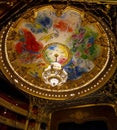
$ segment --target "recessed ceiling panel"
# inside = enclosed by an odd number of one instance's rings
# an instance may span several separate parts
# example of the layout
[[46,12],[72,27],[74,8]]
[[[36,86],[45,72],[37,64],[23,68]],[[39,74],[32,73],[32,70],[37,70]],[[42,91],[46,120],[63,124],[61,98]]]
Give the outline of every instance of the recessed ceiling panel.
[[[114,73],[115,63],[114,48],[112,43],[115,43],[114,38],[112,33],[106,25],[102,21],[91,14],[79,9],[69,6],[64,9],[61,14],[58,15],[55,9],[50,5],[46,6],[33,8],[24,13],[19,19],[14,22],[9,22],[6,28],[3,29],[1,39],[0,52],[1,64],[3,72],[12,83],[15,83],[18,88],[28,93],[39,97],[52,99],[59,100],[67,99],[86,95],[96,90],[102,86],[110,77]],[[67,72],[68,76],[67,81],[62,85],[53,87],[44,83],[42,76],[42,74],[45,68],[46,68],[55,61],[61,64],[62,68]]]

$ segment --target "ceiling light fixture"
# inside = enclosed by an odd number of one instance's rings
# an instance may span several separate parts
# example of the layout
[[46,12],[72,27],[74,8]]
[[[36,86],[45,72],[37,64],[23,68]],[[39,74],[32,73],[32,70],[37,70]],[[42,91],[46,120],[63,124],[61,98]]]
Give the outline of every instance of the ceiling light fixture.
[[58,63],[57,60],[58,54],[55,54],[56,60],[56,62],[51,63],[46,69],[45,68],[42,74],[42,77],[45,83],[51,85],[52,87],[59,86],[60,86],[64,83],[65,83],[68,77],[68,75],[66,71],[62,68],[61,64]]

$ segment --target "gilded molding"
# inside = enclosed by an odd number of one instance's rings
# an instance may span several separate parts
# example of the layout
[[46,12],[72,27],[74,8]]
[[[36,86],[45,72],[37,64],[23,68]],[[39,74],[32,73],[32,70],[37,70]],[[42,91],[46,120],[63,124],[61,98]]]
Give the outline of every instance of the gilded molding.
[[21,129],[24,129],[25,125],[25,124],[18,122],[14,120],[12,120],[2,116],[0,116],[0,123],[2,123],[9,126]]
[[[113,4],[114,5],[115,4],[116,6],[117,2],[116,0],[57,0],[60,1],[62,4],[62,2],[66,2],[70,3],[75,2],[80,2],[78,3],[82,2],[87,3],[91,3],[94,4],[92,3],[103,4]],[[50,2],[56,2],[56,0],[47,0]]]
[[28,109],[27,111],[17,106],[13,105],[13,104],[8,102],[2,98],[0,96],[0,105],[10,110],[25,116],[29,115],[28,114]]

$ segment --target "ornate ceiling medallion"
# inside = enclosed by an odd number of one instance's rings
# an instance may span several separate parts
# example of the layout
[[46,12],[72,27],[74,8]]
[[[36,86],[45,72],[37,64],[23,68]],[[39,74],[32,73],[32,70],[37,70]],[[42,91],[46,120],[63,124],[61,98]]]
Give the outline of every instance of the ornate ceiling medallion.
[[38,97],[60,100],[68,99],[86,95],[95,91],[104,85],[108,79],[112,76],[116,67],[116,56],[114,50],[115,39],[112,33],[103,21],[102,21],[91,14],[84,11],[80,9],[68,6],[61,12],[55,9],[51,5],[47,5],[49,6],[38,7],[28,10],[18,19],[14,22],[10,22],[2,31],[0,47],[0,60],[1,68],[3,72],[11,82],[15,83],[18,88],[30,94],[34,95]]

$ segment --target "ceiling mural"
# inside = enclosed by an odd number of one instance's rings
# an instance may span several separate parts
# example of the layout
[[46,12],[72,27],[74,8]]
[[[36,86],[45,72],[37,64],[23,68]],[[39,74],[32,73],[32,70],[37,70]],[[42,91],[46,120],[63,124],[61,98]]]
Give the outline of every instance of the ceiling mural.
[[[9,24],[3,31],[2,41],[5,42],[4,45],[1,45],[2,50],[1,59],[2,64],[4,73],[21,89],[35,96],[53,99],[66,99],[72,96],[80,96],[85,95],[99,88],[103,84],[105,83],[105,79],[108,79],[113,72],[112,66],[113,66],[115,61],[115,57],[111,58],[112,52],[114,54],[114,50],[111,41],[108,37],[113,37],[113,35],[106,25],[101,21],[97,18],[91,14],[84,11],[80,9],[68,6],[63,10],[62,14],[58,16],[55,9],[50,5],[46,6],[33,8],[25,12],[19,19],[14,22],[9,23]],[[66,82],[62,85],[53,87],[45,83],[42,74],[47,67],[54,62],[58,62],[67,74]],[[5,70],[3,62],[8,63]],[[58,71],[54,71],[55,74],[58,75]],[[64,77],[63,73],[59,74],[59,75]],[[49,75],[48,71],[45,75]],[[5,57],[5,60],[2,58]],[[111,60],[111,64],[109,61]]]
[[[18,21],[18,25],[17,32],[15,28],[16,33],[17,37],[13,39],[14,42],[7,44],[9,49],[11,49],[11,43],[13,45],[11,56],[16,55],[16,59],[13,62],[13,64],[16,64],[21,67],[26,67],[27,71],[27,75],[31,75],[33,77],[41,78],[41,74],[43,70],[47,65],[48,67],[48,62],[50,63],[56,61],[56,56],[55,58],[56,53],[58,55],[57,59],[57,62],[61,64],[65,69],[68,74],[68,80],[79,79],[82,75],[82,74],[90,71],[94,68],[95,64],[94,61],[101,53],[101,47],[100,45],[95,43],[96,37],[98,37],[100,32],[96,29],[95,24],[91,26],[92,25],[82,25],[81,22],[82,21],[79,13],[78,12],[69,10],[63,13],[61,17],[57,17],[54,11],[52,10],[48,11],[48,7],[45,8],[45,9],[41,11],[37,11],[37,15],[35,19],[31,21],[24,20]],[[13,29],[14,27],[16,25],[13,25]]]

